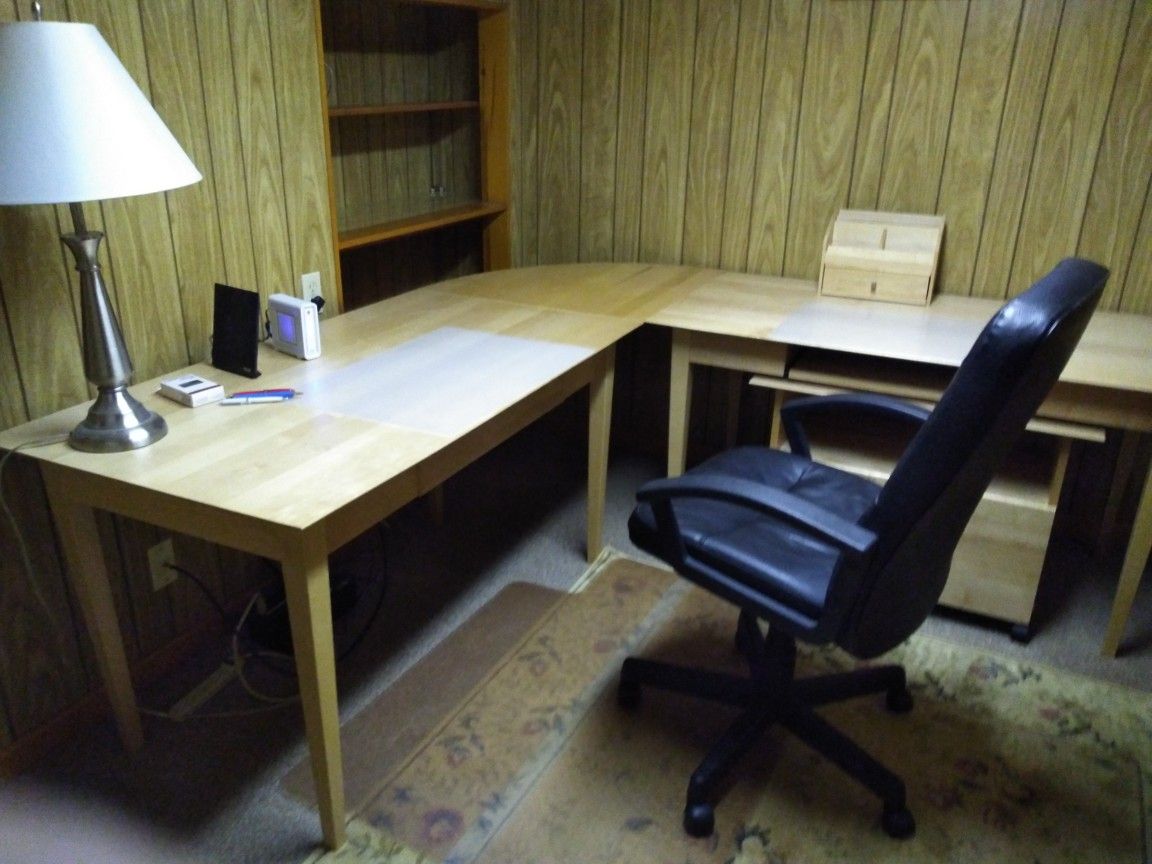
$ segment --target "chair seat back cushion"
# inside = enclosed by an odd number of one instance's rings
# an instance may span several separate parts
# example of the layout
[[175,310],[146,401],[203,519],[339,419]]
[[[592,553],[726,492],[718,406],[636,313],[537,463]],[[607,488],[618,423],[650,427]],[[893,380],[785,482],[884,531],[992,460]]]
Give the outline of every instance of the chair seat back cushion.
[[[782,520],[735,504],[707,499],[679,499],[672,504],[687,551],[703,563],[775,601],[798,612],[815,623],[825,611],[828,589],[841,559],[841,551]],[[690,473],[742,478],[788,492],[854,523],[873,506],[881,488],[858,476],[781,451],[757,447],[739,447],[713,457],[692,469]],[[629,522],[630,537],[639,547],[655,555],[661,554],[653,508],[643,503],[636,508]],[[705,574],[683,574],[702,584],[708,580]]]

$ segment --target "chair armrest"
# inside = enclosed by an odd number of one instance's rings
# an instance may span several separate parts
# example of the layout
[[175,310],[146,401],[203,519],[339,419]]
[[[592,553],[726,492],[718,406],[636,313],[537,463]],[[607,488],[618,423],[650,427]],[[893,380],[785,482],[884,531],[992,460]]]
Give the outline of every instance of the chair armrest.
[[874,533],[790,493],[737,477],[702,474],[688,474],[677,477],[648,482],[637,493],[637,500],[651,504],[656,515],[658,531],[667,540],[680,535],[670,501],[680,498],[706,498],[724,501],[778,517],[802,528],[820,538],[857,554],[866,554],[878,539]]
[[931,410],[902,399],[873,393],[843,393],[820,396],[806,397],[789,401],[781,409],[781,418],[792,454],[811,459],[810,445],[802,423],[803,416],[826,411],[852,411],[876,414],[906,420],[920,426],[930,415]]

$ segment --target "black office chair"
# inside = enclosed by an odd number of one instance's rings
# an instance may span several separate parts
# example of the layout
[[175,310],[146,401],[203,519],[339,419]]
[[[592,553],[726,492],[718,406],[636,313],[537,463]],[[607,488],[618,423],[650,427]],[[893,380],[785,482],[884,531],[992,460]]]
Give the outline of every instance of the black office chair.
[[[794,678],[796,642],[834,643],[861,660],[876,657],[901,643],[922,624],[938,600],[948,576],[954,548],[996,470],[1052,387],[1080,338],[1101,295],[1109,271],[1091,262],[1068,258],[1023,294],[1006,303],[985,327],[932,412],[894,399],[868,394],[849,394],[793,400],[782,411],[791,452],[759,447],[741,447],[713,457],[682,476],[643,485],[628,527],[634,544],[673,565],[677,573],[740,608],[735,644],[748,662],[750,675],[739,677],[638,658],[624,660],[618,694],[620,705],[636,705],[643,684],[737,706],[743,709],[689,779],[684,828],[694,837],[712,834],[719,781],[774,721],[780,723],[883,799],[882,828],[895,839],[912,836],[916,824],[907,807],[904,782],[819,716],[814,707],[871,693],[886,692],[888,709],[901,713],[912,708],[903,667],[888,665],[805,679]],[[800,418],[813,411],[872,411],[921,424],[884,486],[812,461]]]

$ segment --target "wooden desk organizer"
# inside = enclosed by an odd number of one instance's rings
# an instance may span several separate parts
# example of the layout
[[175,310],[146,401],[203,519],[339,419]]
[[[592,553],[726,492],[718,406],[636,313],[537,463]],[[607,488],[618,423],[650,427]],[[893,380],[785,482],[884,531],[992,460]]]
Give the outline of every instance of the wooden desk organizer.
[[819,286],[821,295],[921,305],[929,303],[932,296],[945,222],[942,216],[841,210],[826,234]]

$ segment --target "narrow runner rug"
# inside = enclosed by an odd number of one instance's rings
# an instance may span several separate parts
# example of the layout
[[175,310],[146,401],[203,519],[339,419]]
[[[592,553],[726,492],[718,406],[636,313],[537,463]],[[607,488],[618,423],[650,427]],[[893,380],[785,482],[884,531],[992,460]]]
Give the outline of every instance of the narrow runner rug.
[[[486,664],[474,686],[400,759],[393,754],[374,785],[349,798],[353,816],[345,849],[309,858],[309,864],[432,862],[503,864],[538,862],[730,862],[742,864],[828,864],[840,861],[962,862],[1144,862],[1148,852],[1147,826],[1152,819],[1152,695],[918,636],[884,658],[906,664],[916,705],[909,715],[891,715],[880,699],[862,698],[821,712],[905,779],[919,830],[910,841],[891,841],[878,826],[879,804],[870,794],[782,730],[773,730],[737,771],[716,813],[716,833],[707,839],[690,839],[679,826],[687,778],[732,714],[725,709],[659,691],[646,691],[638,709],[624,712],[615,705],[615,681],[621,659],[630,653],[723,669],[739,664],[732,645],[735,610],[657,568],[617,555],[598,561],[583,590],[544,610],[510,651]],[[801,658],[801,674],[851,668],[855,661],[835,649],[805,649]],[[356,746],[346,735],[345,762],[360,761]]]

